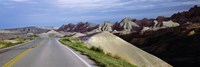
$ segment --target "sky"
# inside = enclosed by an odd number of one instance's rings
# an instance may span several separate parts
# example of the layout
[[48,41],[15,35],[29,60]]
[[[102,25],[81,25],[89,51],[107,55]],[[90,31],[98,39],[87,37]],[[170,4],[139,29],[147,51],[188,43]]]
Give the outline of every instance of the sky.
[[172,15],[174,13],[180,12],[188,10],[195,5],[200,5],[200,0],[0,0],[0,29],[13,28],[21,27],[34,26],[54,26],[58,27],[64,24],[73,23],[75,24],[79,22],[86,22],[97,23],[97,24],[101,23],[105,21],[110,21],[112,22],[121,21],[123,18],[128,17],[135,19],[150,18],[155,18],[158,16],[164,16],[168,17]]

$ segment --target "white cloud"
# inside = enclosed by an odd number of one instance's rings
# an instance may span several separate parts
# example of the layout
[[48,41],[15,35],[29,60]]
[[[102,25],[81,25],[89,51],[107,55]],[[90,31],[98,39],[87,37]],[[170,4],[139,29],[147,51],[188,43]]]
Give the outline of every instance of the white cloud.
[[112,12],[116,11],[131,10],[132,10],[149,9],[159,7],[165,7],[169,6],[169,7],[173,6],[186,5],[197,4],[200,2],[196,2],[199,0],[193,1],[182,1],[166,0],[56,0],[58,1],[54,1],[55,5],[61,8],[61,9],[65,9],[70,11],[81,12]]
[[26,2],[31,0],[11,0],[9,1],[16,2]]
[[200,4],[200,0],[196,0],[192,1],[189,1],[177,2],[166,3],[162,4],[163,6],[170,7],[175,6],[188,5],[195,5]]
[[150,9],[156,7],[156,5],[145,5],[139,6],[141,5],[136,5],[134,6],[124,6],[111,9],[101,10],[103,11],[96,11],[99,12],[113,12],[127,10],[135,10],[146,9]]
[[78,8],[85,9],[100,8],[111,7],[113,5],[117,5],[115,4],[121,0],[57,0],[56,2],[57,6],[59,6],[63,8],[74,8],[74,9]]
[[[148,17],[152,16],[161,15],[170,14],[169,11],[163,12],[157,12],[157,13],[149,11],[149,14],[147,10],[145,13],[140,13],[139,11],[145,12],[143,10],[143,9],[148,10],[155,10],[153,9],[161,10],[156,8],[170,8],[175,6],[179,6],[188,5],[198,4],[197,0],[189,1],[183,0],[179,1],[171,0],[0,0],[0,9],[1,7],[5,8],[9,8],[9,10],[15,8],[19,9],[19,12],[15,11],[15,9],[12,11],[17,13],[15,14],[19,14],[25,16],[25,17],[34,21],[46,22],[67,21],[88,21],[93,20],[91,21],[98,20],[107,20],[111,19],[116,18],[133,17],[131,18],[138,17]],[[24,7],[22,8],[18,8],[20,7]],[[21,19],[24,20],[24,18]],[[4,10],[6,9],[1,9]]]
[[[104,15],[98,16],[100,15],[96,16],[98,15],[90,15],[76,16],[69,16],[62,20],[77,22],[84,21],[94,21],[98,19],[99,20],[103,20],[100,22],[106,21],[110,21],[109,19],[118,19],[118,20],[111,21],[111,22],[121,21],[121,19],[122,19],[126,17],[130,17],[134,19],[139,18],[137,17],[141,17],[141,19],[149,16],[152,16],[148,18],[156,18],[158,15],[163,16],[169,16],[174,13],[181,11],[185,11],[183,10],[174,10],[170,11],[166,11],[155,13],[141,13],[127,14],[122,14],[108,15]],[[118,18],[122,18],[120,19]]]
[[62,9],[63,9],[79,12],[85,12],[89,11],[100,12],[110,12],[114,11],[127,10],[133,10],[140,9],[151,8],[155,6],[151,4],[147,4],[141,5],[143,4],[136,4],[139,2],[153,2],[158,0],[148,1],[150,0],[129,0],[125,1],[121,0],[57,0],[57,1],[53,3],[57,4],[55,5],[61,8]]

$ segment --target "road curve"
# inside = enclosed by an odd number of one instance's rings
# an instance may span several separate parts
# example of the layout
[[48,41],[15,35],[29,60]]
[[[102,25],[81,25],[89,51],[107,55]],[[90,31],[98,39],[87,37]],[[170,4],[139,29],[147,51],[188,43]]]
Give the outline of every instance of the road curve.
[[90,67],[90,65],[86,64],[88,63],[84,61],[84,60],[77,57],[76,52],[74,55],[74,51],[73,53],[70,49],[68,49],[65,47],[54,38],[50,38],[48,39],[44,39],[44,42],[43,42],[35,47],[36,48],[33,48],[22,58],[13,65],[13,67]]

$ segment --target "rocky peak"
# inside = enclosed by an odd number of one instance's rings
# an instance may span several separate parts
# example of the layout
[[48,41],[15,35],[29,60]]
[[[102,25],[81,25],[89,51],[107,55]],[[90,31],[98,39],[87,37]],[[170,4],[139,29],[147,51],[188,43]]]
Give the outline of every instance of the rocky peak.
[[120,28],[120,23],[119,22],[115,22],[113,26],[113,29],[116,30],[120,30],[120,29],[119,26]]
[[127,17],[123,19],[120,23],[125,23],[129,21],[132,21],[134,19]]
[[180,24],[184,24],[188,22],[197,23],[199,23],[200,21],[200,7],[196,5],[190,9],[188,10],[190,11],[177,12],[179,13],[173,14],[170,18],[171,20],[179,23]]
[[119,24],[120,30],[126,31],[130,31],[135,30],[137,30],[133,28],[136,28],[141,27],[139,25],[134,22],[133,22],[131,18],[124,18]]
[[153,23],[154,19],[143,18],[142,20],[136,20],[135,23],[142,27],[152,27],[154,25],[154,21]]
[[174,22],[171,20],[167,21],[159,22],[156,20],[154,20],[154,24],[155,23],[153,28],[155,29],[158,28],[156,29],[163,28],[174,27],[179,26],[179,23],[175,22]]
[[166,20],[167,19],[163,16],[159,16],[155,19],[160,23]]
[[79,32],[85,32],[92,31],[96,26],[96,25],[88,22],[82,23],[84,22],[81,22],[77,24],[74,31]]
[[105,22],[99,25],[98,26],[98,30],[103,31],[112,31],[113,29],[113,23],[109,22],[110,21],[105,21]]
[[73,30],[75,26],[75,24],[70,23],[66,25],[63,25],[57,30],[60,31],[68,32]]
[[76,24],[72,24],[70,23],[66,25],[61,26],[58,30],[58,31],[71,32],[86,32],[91,31],[97,27],[97,25],[92,23],[87,22],[83,23],[85,22],[80,22]]

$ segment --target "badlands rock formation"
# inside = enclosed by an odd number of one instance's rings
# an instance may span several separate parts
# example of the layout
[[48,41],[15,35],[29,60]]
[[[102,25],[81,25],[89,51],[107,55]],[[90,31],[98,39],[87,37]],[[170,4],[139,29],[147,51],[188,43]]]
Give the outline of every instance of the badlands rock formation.
[[92,46],[96,47],[100,47],[105,53],[108,53],[112,55],[112,56],[116,56],[119,57],[124,60],[128,61],[130,63],[137,65],[139,67],[172,67],[172,66],[158,58],[157,57],[150,54],[138,48],[131,44],[116,36],[108,32],[101,32],[103,33],[99,33],[94,35],[89,38],[86,42],[90,48]]
[[50,30],[52,31],[47,31],[49,32],[45,33],[38,34],[38,36],[43,38],[54,37],[63,37],[64,35],[54,30]]
[[195,6],[190,9],[188,10],[190,11],[179,12],[175,14],[173,14],[170,18],[172,21],[177,22],[182,25],[183,24],[189,22],[195,23],[199,23],[200,21],[200,7],[198,7],[197,5]]
[[65,25],[61,26],[58,30],[58,31],[71,32],[85,32],[92,31],[92,30],[97,28],[97,25],[92,23],[86,22],[85,23],[81,22],[77,24],[70,24],[72,23]]
[[62,25],[58,30],[58,31],[69,32],[73,32],[75,25],[76,24],[72,24],[70,23],[66,25]]
[[120,35],[118,36],[130,43],[154,55],[155,55],[163,60],[176,67],[188,67],[193,66],[195,67],[195,65],[199,66],[200,59],[198,59],[200,55],[199,53],[200,51],[200,40],[200,23],[195,23],[191,24],[187,24],[175,27],[168,28],[164,28],[157,30],[151,31],[147,31],[141,34],[135,34],[135,33],[124,35]]
[[103,23],[98,25],[98,30],[101,31],[113,31],[113,23],[109,22],[107,22],[107,21]]
[[31,26],[33,27],[28,27],[16,28],[6,29],[0,30],[0,39],[8,39],[13,38],[17,36],[25,38],[32,35],[36,34],[45,33],[49,31],[48,29],[44,29],[36,27],[35,27]]
[[141,27],[138,25],[134,22],[133,22],[131,18],[125,18],[119,23],[120,25],[119,26],[121,30],[126,31],[137,31],[139,29],[136,29]]
[[22,34],[33,33],[35,34],[44,33],[48,32],[49,30],[36,27],[32,26],[33,27],[29,27],[15,28],[9,29],[5,29],[3,30],[11,31],[15,31]]
[[159,22],[155,20],[154,23],[155,23],[154,28],[157,28],[155,27],[160,28],[158,27],[162,28],[175,27],[180,25],[176,22],[170,21],[172,20]]

